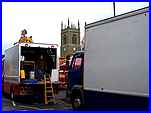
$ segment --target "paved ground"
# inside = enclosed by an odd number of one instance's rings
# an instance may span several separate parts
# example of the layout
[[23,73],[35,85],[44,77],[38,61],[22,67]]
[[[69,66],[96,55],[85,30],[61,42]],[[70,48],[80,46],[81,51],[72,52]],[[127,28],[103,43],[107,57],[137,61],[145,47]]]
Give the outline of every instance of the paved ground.
[[3,97],[2,102],[2,110],[5,111],[22,111],[37,110],[48,110],[52,111],[52,110],[67,111],[72,111],[72,108],[70,102],[66,101],[65,100],[65,91],[60,91],[58,95],[56,95],[56,102],[55,104],[53,103],[46,105],[45,106],[42,102],[41,104],[37,103],[27,103],[21,102],[19,101],[15,102],[15,106],[13,106],[12,102],[9,98]]

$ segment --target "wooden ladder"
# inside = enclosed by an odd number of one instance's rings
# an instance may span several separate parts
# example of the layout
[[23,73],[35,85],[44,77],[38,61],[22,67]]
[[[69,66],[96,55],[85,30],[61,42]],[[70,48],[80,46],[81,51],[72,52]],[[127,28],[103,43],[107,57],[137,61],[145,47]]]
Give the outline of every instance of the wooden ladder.
[[44,94],[45,92],[44,98],[45,96],[45,104],[49,104],[47,103],[51,102],[55,103],[55,98],[52,84],[50,74],[45,74],[44,79],[45,84],[44,82],[45,86],[44,90],[45,88]]

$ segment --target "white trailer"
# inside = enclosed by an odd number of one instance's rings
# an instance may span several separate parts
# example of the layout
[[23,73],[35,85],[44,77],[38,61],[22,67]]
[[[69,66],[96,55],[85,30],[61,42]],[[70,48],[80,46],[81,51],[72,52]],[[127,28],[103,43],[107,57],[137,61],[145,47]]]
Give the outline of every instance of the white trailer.
[[[81,67],[84,68],[83,77],[83,82],[82,87],[78,84],[72,85],[72,99],[74,108],[80,107],[81,105],[86,106],[93,107],[91,106],[96,105],[103,109],[102,106],[106,108],[107,111],[112,105],[112,108],[130,108],[124,110],[132,110],[133,108],[136,110],[148,110],[149,84],[149,71],[148,67],[149,33],[149,17],[148,8],[144,8],[139,10],[138,10],[99,21],[89,24],[85,25],[86,33],[86,38],[84,56],[83,61],[84,59],[84,66]],[[74,54],[73,60],[77,58],[82,52]],[[70,75],[74,76],[75,70],[74,72],[70,70],[69,77]],[[68,81],[75,81],[71,79]]]
[[[43,71],[43,75],[46,73],[50,70],[52,69],[52,74],[55,74],[57,70],[57,49],[58,45],[57,44],[53,44],[35,43],[17,43],[17,44],[10,48],[5,51],[4,69],[3,76],[3,92],[7,94],[13,94],[13,96],[32,96],[33,98],[34,94],[35,94],[42,98],[44,94],[44,79],[39,71],[39,70],[42,71]],[[22,81],[21,78],[21,67],[22,69],[21,65],[23,65],[23,68],[25,72],[25,77]],[[56,79],[56,75],[52,76],[52,77],[55,81]],[[49,70],[46,72],[46,69]],[[50,59],[52,60],[50,63]],[[43,70],[42,69],[42,67],[44,67]],[[40,58],[43,57],[42,59]],[[51,65],[52,67],[49,66]],[[32,75],[31,73],[32,71]]]

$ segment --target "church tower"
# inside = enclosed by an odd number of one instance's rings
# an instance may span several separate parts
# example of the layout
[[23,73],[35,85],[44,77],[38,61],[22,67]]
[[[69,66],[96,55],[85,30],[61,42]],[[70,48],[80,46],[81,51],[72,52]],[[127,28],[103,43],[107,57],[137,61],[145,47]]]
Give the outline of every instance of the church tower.
[[67,55],[70,55],[76,51],[80,50],[80,24],[78,19],[78,24],[77,28],[74,24],[71,23],[71,25],[68,17],[68,23],[67,27],[65,24],[64,26],[62,21],[61,24],[61,46],[60,51],[61,57],[65,57],[65,59]]

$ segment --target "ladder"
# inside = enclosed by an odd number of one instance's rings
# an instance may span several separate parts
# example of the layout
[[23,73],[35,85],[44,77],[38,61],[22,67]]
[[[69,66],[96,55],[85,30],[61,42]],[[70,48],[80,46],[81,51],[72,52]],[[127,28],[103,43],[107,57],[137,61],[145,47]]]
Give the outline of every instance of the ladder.
[[44,77],[44,82],[45,86],[44,91],[45,89],[44,94],[45,92],[44,96],[45,100],[44,98],[45,101],[45,104],[49,104],[47,103],[51,102],[55,103],[55,98],[52,84],[50,74],[45,74]]

